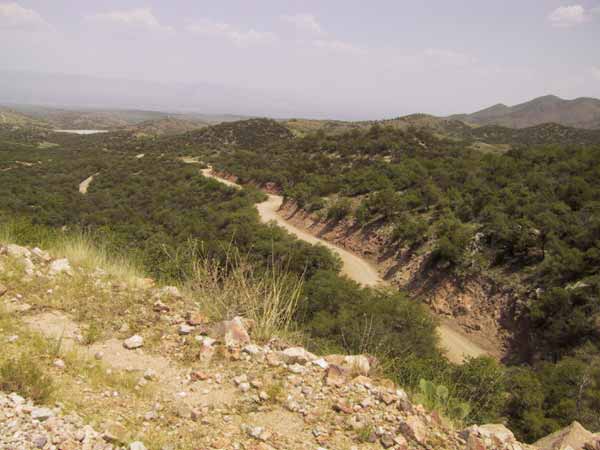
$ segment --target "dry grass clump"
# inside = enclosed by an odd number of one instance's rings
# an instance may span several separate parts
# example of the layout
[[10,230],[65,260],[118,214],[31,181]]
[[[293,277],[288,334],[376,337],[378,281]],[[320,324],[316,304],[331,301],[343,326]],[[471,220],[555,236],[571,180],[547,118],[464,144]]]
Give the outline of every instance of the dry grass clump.
[[29,398],[38,403],[43,403],[48,401],[54,389],[54,384],[51,376],[46,373],[38,361],[32,355],[22,354],[15,358],[10,358],[3,361],[0,365],[0,391],[9,392],[15,392],[24,397]]
[[57,239],[48,250],[54,255],[58,257],[65,257],[74,265],[92,271],[98,268],[104,271],[108,276],[131,285],[136,285],[144,276],[143,270],[132,260],[109,251],[107,248],[94,241],[91,236],[85,233],[72,234],[61,239]]
[[199,259],[194,266],[193,273],[187,286],[198,305],[214,319],[226,319],[238,315],[254,320],[253,337],[260,341],[265,341],[276,335],[287,336],[293,331],[295,314],[302,291],[303,280],[289,273],[275,264],[263,271],[258,271],[242,257],[235,255],[224,263],[208,258]]
[[34,225],[25,221],[4,221],[0,219],[0,244],[7,244],[16,243],[30,247],[38,246],[49,252],[54,258],[68,258],[71,264],[92,271],[102,269],[108,276],[132,286],[136,286],[140,284],[145,276],[144,271],[138,263],[130,258],[111,250],[100,242],[91,233],[83,231],[71,232],[64,232]]

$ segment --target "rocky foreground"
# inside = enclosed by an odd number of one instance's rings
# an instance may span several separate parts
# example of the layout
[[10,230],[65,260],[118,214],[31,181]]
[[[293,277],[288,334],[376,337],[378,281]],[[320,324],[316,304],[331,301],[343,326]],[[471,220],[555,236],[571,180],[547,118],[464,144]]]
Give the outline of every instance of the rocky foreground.
[[[124,324],[112,331],[107,317],[105,326],[110,332],[97,342],[85,342],[86,325],[71,318],[78,315],[77,303],[60,310],[49,310],[47,296],[56,296],[62,284],[76,277],[90,278],[99,298],[92,299],[87,292],[86,302],[97,301],[107,295],[110,301],[119,302],[127,289],[109,280],[98,269],[92,274],[83,273],[66,259],[55,259],[45,252],[12,245],[0,248],[0,299],[11,318],[28,330],[50,337],[52,329],[59,329],[67,347],[88,357],[83,368],[101,368],[103,374],[122,374],[137,380],[133,386],[110,387],[86,379],[68,358],[51,360],[48,369],[56,379],[66,383],[69,396],[81,399],[68,409],[56,399],[46,405],[37,405],[13,392],[0,393],[0,449],[84,449],[97,450],[120,449],[245,449],[249,450],[292,449],[332,450],[337,449],[465,449],[470,450],[571,449],[600,450],[600,437],[579,433],[576,447],[568,442],[573,433],[555,434],[536,448],[518,442],[511,431],[501,424],[491,424],[458,429],[438,414],[413,403],[405,391],[377,375],[375,359],[364,355],[330,355],[321,357],[276,339],[260,344],[252,341],[253,323],[241,317],[211,322],[175,287],[154,287],[148,282],[133,292],[140,306],[129,306],[128,313],[144,318],[133,333]],[[18,334],[3,336],[0,328],[0,338],[11,352],[25,339]]]

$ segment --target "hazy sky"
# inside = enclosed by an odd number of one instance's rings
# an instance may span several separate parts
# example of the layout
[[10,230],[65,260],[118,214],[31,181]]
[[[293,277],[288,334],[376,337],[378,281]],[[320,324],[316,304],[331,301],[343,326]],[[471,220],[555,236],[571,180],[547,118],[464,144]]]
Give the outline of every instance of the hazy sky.
[[549,92],[568,99],[580,96],[600,97],[600,0],[517,0],[434,0],[409,1],[395,0],[226,0],[214,1],[192,0],[28,0],[0,1],[0,68],[89,75],[169,82],[209,82],[237,88],[250,88],[311,106],[298,111],[298,115],[341,117],[390,117],[418,111],[440,114],[471,111],[499,102],[514,104]]

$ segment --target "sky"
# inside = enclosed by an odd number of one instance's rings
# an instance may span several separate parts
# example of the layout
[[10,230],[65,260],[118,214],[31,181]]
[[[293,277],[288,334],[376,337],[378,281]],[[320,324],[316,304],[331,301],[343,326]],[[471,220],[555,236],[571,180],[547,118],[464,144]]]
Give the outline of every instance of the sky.
[[0,0],[0,69],[80,75],[169,83],[207,83],[253,93],[244,107],[230,113],[251,113],[257,93],[287,106],[283,109],[261,103],[255,115],[290,114],[296,116],[342,118],[384,118],[419,112],[443,115],[477,110],[497,103],[514,104],[549,93],[565,98],[600,97],[600,0],[420,0],[301,0],[117,0]]

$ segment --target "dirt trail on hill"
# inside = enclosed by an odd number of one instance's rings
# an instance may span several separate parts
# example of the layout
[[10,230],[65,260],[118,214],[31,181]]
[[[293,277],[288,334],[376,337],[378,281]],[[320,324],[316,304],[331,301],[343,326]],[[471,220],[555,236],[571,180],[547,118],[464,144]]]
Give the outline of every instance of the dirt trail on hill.
[[94,178],[94,177],[99,174],[95,174],[90,176],[84,180],[79,184],[79,192],[84,195],[87,194],[88,189]]
[[193,390],[189,389],[189,384],[187,378],[188,369],[179,366],[164,356],[150,354],[141,349],[132,351],[124,348],[122,340],[113,338],[87,346],[79,344],[77,336],[81,336],[79,325],[66,315],[57,311],[52,311],[25,317],[24,322],[33,330],[40,333],[48,338],[60,341],[61,347],[68,351],[75,350],[91,359],[98,353],[102,354],[102,362],[111,368],[128,372],[137,372],[142,374],[149,369],[153,370],[161,379],[157,386],[164,400],[177,400],[190,406],[205,405],[219,405],[234,403],[236,391],[232,386],[226,385],[215,387],[209,392],[203,392],[203,388],[207,387],[206,383],[199,381]]
[[[269,199],[256,205],[262,221],[267,222],[274,221],[279,225],[298,238],[312,244],[321,244],[340,256],[343,263],[342,273],[357,282],[364,286],[375,286],[384,283],[376,268],[363,258],[322,239],[318,238],[303,230],[289,223],[278,214],[280,208],[283,202],[283,197],[277,195],[267,194]],[[456,363],[462,363],[465,357],[475,357],[489,354],[485,350],[471,340],[462,332],[447,324],[441,324],[438,328],[442,347],[446,350],[448,359]],[[209,168],[201,171],[204,176],[214,179],[226,185],[240,189],[241,186],[231,181],[216,175]]]

